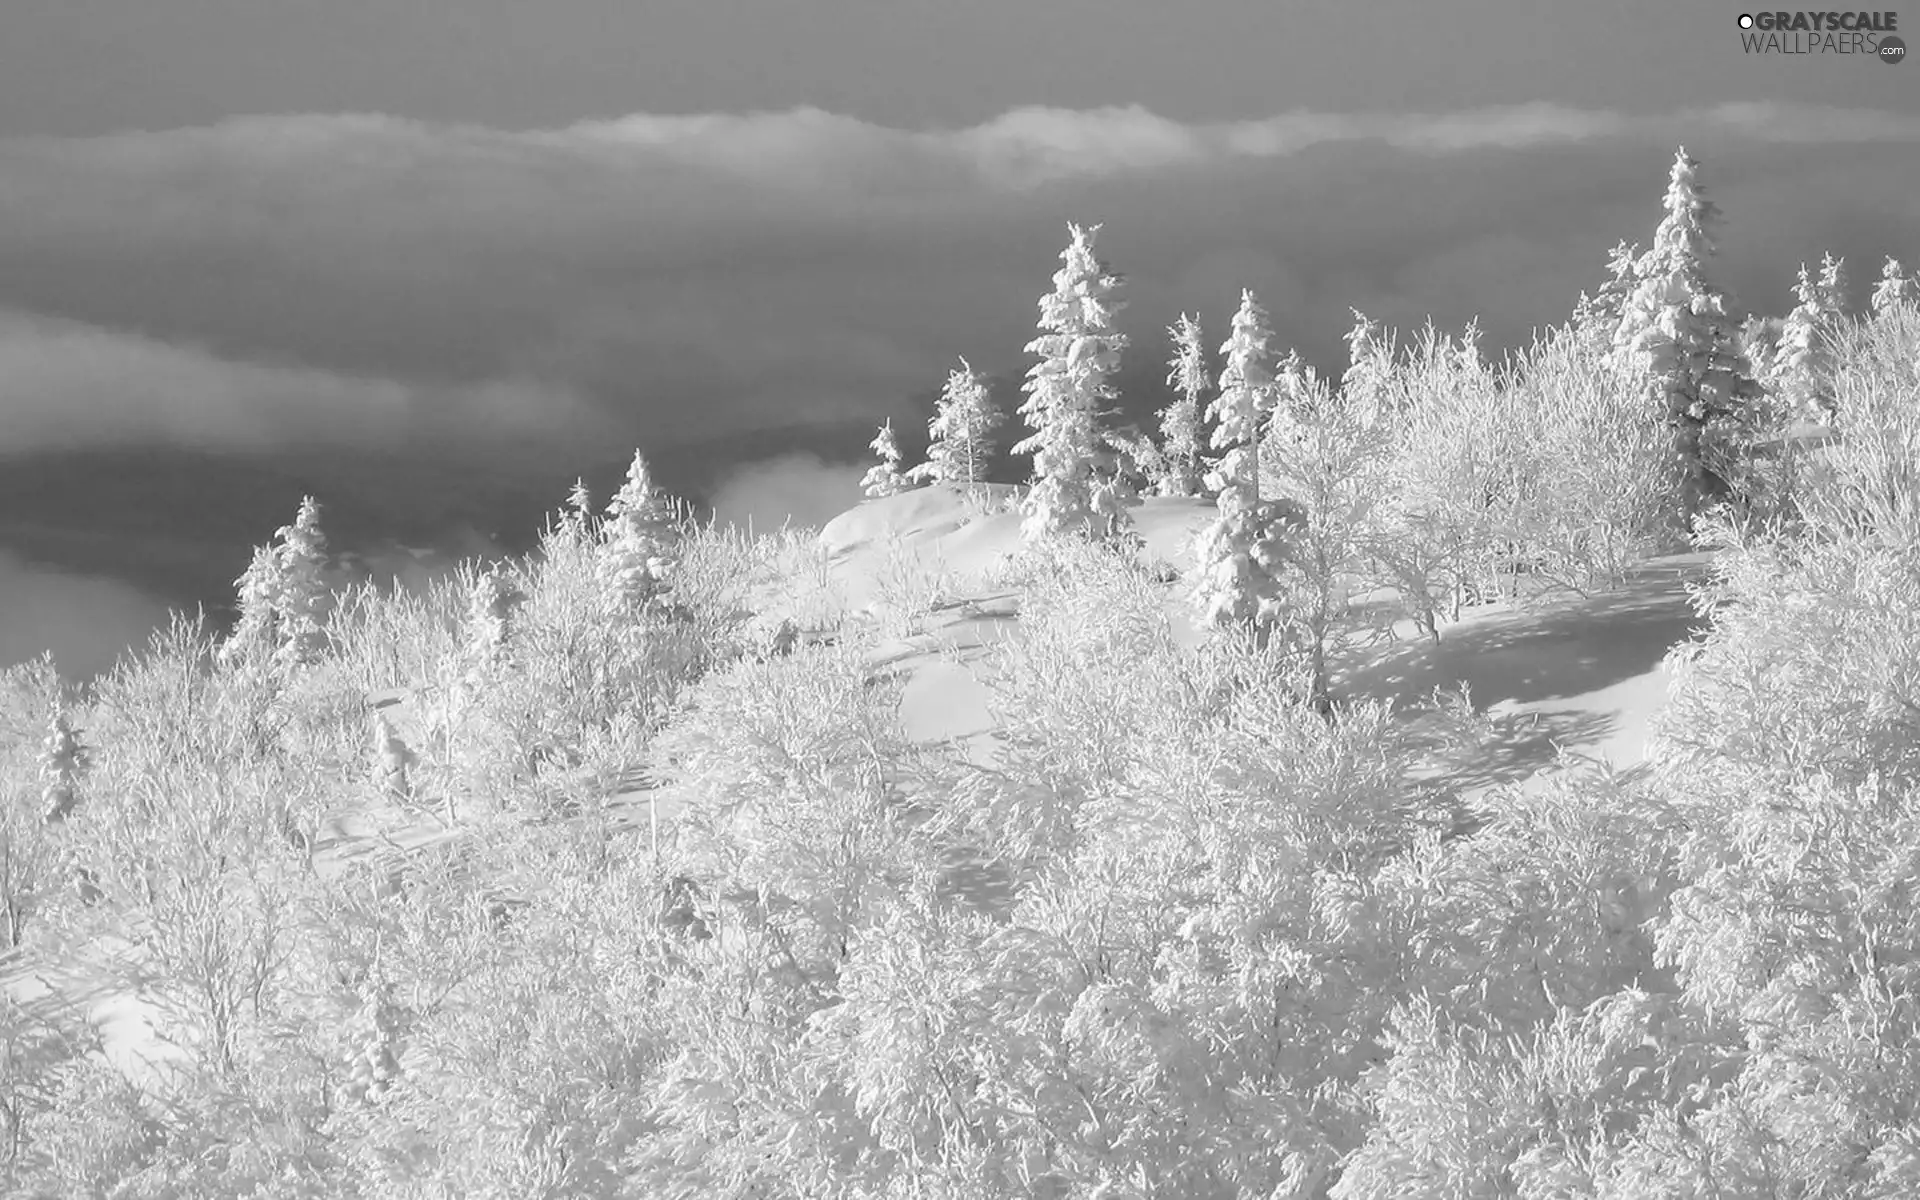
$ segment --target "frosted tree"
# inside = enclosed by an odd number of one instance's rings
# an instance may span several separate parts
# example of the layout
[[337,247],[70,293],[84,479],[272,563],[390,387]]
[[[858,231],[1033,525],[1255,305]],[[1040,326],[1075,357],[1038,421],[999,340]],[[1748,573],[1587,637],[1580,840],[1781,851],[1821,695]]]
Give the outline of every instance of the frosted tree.
[[1392,408],[1363,399],[1351,404],[1311,370],[1299,371],[1300,418],[1284,418],[1276,407],[1258,465],[1263,509],[1278,511],[1285,532],[1286,571],[1277,577],[1288,587],[1284,602],[1289,636],[1308,666],[1313,707],[1324,716],[1332,714],[1329,658],[1340,637],[1366,615],[1357,602],[1382,498],[1382,475],[1389,448]]
[[1295,435],[1300,427],[1321,415],[1319,406],[1329,390],[1314,368],[1305,362],[1295,349],[1290,348],[1275,367],[1275,398],[1268,416],[1269,432],[1286,439]]
[[582,478],[577,478],[570,492],[559,523],[559,532],[564,539],[579,547],[589,543],[597,527],[591,494]]
[[327,640],[323,622],[330,594],[324,574],[327,564],[326,539],[320,525],[320,507],[311,495],[302,500],[293,523],[277,530],[280,543],[275,552],[279,586],[275,606],[279,633],[276,661],[282,668],[295,668],[312,664]]
[[469,588],[467,615],[467,655],[476,669],[483,670],[499,662],[506,653],[511,639],[513,618],[519,605],[527,599],[526,593],[517,586],[503,564],[496,563],[488,569],[474,574]]
[[1639,246],[1622,240],[1609,252],[1609,280],[1592,296],[1583,292],[1573,314],[1572,326],[1583,345],[1600,350],[1611,349],[1628,301],[1640,283],[1638,271]]
[[1115,317],[1125,304],[1116,295],[1122,279],[1110,273],[1095,255],[1094,240],[1101,226],[1083,227],[1070,225],[1071,242],[1061,255],[1064,265],[1054,276],[1054,290],[1039,301],[1041,334],[1025,348],[1041,360],[1029,371],[1025,389],[1029,397],[1019,412],[1033,434],[1014,447],[1014,453],[1034,456],[1034,482],[1022,500],[1022,537],[1029,543],[1062,533],[1096,537],[1124,532],[1132,523],[1125,498],[1108,489],[1096,507],[1094,462],[1101,449],[1100,420],[1116,392],[1111,382],[1128,339],[1115,328]]
[[1206,414],[1215,423],[1210,446],[1223,452],[1205,484],[1218,493],[1218,515],[1195,542],[1196,576],[1190,595],[1203,621],[1218,627],[1251,623],[1263,640],[1282,618],[1288,526],[1292,508],[1263,502],[1260,492],[1259,444],[1262,422],[1276,398],[1275,358],[1267,315],[1251,291],[1245,291],[1228,340],[1220,350],[1225,359],[1217,394]]
[[248,568],[236,579],[238,620],[232,632],[215,655],[223,665],[234,665],[273,654],[278,642],[279,600],[282,584],[280,562],[272,546],[256,547]]
[[1900,262],[1890,255],[1885,261],[1880,279],[1876,283],[1871,296],[1871,310],[1878,315],[1899,306],[1912,306],[1920,303],[1920,285],[1904,271]]
[[1829,339],[1837,332],[1843,313],[1839,305],[1841,283],[1838,264],[1828,255],[1821,276],[1816,280],[1805,263],[1801,264],[1795,289],[1796,306],[1788,313],[1764,378],[1784,416],[1820,419],[1831,415],[1831,388],[1832,358]]
[[1179,396],[1160,413],[1162,470],[1154,489],[1161,496],[1193,497],[1201,494],[1207,469],[1203,397],[1209,386],[1202,330],[1196,318],[1183,312],[1177,324],[1168,328],[1174,351],[1169,363],[1167,383]]
[[864,492],[869,497],[891,496],[910,489],[913,481],[900,471],[901,453],[890,420],[881,427],[877,436],[869,445],[881,461],[869,470],[860,482]]
[[679,548],[679,533],[672,504],[654,485],[644,455],[636,450],[623,485],[609,503],[601,531],[597,562],[597,572],[608,611],[634,613],[655,604],[667,589]]
[[1849,277],[1844,267],[1844,258],[1838,258],[1828,251],[1823,256],[1818,288],[1823,305],[1829,311],[1837,316],[1844,315],[1845,311]]
[[1635,263],[1636,284],[1624,303],[1614,342],[1624,364],[1636,373],[1650,400],[1665,411],[1687,479],[1684,505],[1690,513],[1726,490],[1725,478],[1712,466],[1715,459],[1725,456],[1729,448],[1710,444],[1715,439],[1737,442],[1746,435],[1747,407],[1762,393],[1738,347],[1722,294],[1710,282],[1705,267],[1715,252],[1711,231],[1720,213],[1704,194],[1696,178],[1698,165],[1681,147],[1675,157],[1664,202],[1666,211],[1649,250]]
[[45,783],[43,793],[43,819],[50,824],[64,821],[71,813],[76,803],[76,786],[79,775],[88,763],[89,753],[63,710],[57,707],[53,711],[40,758],[40,770]]
[[1341,381],[1342,400],[1347,404],[1376,405],[1384,403],[1394,375],[1393,364],[1394,351],[1391,338],[1384,335],[1381,324],[1371,320],[1358,309],[1351,309],[1355,324],[1346,337],[1349,350],[1349,365]]
[[907,479],[970,485],[984,481],[992,455],[990,436],[1004,418],[994,407],[987,383],[962,357],[960,367],[950,373],[929,426],[930,442],[927,461],[907,472]]

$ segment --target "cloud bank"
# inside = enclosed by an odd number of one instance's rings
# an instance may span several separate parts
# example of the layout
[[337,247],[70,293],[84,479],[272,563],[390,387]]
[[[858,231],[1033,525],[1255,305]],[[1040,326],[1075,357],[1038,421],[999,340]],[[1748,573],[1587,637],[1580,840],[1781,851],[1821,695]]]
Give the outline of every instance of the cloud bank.
[[0,668],[9,667],[51,651],[61,672],[70,678],[85,679],[112,667],[126,646],[139,644],[166,621],[167,605],[157,598],[118,580],[69,572],[34,564],[0,549]]
[[260,452],[287,445],[437,446],[456,439],[620,459],[622,443],[662,447],[775,425],[906,415],[906,398],[935,388],[959,354],[991,369],[1016,369],[1070,220],[1106,222],[1101,249],[1128,280],[1137,356],[1164,357],[1160,330],[1187,308],[1218,326],[1246,286],[1262,293],[1285,341],[1330,362],[1355,306],[1400,326],[1481,318],[1496,346],[1565,316],[1579,288],[1597,283],[1613,241],[1650,235],[1673,146],[1686,142],[1728,218],[1721,274],[1745,303],[1783,308],[1795,264],[1831,247],[1868,272],[1884,252],[1920,257],[1920,119],[1888,112],[1752,103],[1647,115],[1540,104],[1435,114],[1293,112],[1248,122],[1181,123],[1138,108],[1018,109],[971,129],[898,130],[820,111],[627,118],[524,133],[360,115],[246,118],[202,128],[92,138],[0,140],[0,456],[93,445],[161,444]]

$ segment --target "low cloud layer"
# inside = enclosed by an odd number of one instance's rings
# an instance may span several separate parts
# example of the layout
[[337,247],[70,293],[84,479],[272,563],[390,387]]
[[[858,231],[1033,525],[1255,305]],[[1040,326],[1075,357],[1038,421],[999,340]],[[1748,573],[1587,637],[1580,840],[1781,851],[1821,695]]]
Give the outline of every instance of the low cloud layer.
[[51,650],[57,668],[70,679],[84,679],[111,668],[126,648],[143,643],[152,631],[166,622],[168,606],[159,599],[119,580],[63,571],[35,564],[0,550],[0,665],[0,669],[29,661]]
[[862,464],[829,463],[812,454],[796,453],[740,466],[717,486],[711,504],[716,521],[766,533],[787,524],[797,527],[819,527],[865,498],[859,483],[867,468]]
[[632,118],[527,133],[354,115],[249,118],[204,128],[92,138],[0,140],[0,455],[82,445],[164,444],[253,451],[296,444],[416,446],[460,438],[618,458],[621,442],[661,447],[756,428],[904,414],[905,398],[935,388],[959,354],[991,370],[1016,369],[1070,220],[1106,223],[1101,250],[1130,281],[1127,321],[1144,356],[1164,357],[1160,331],[1186,308],[1219,326],[1245,286],[1261,292],[1286,341],[1325,363],[1337,356],[1352,306],[1399,325],[1482,317],[1495,346],[1564,317],[1579,289],[1601,279],[1608,245],[1651,234],[1673,145],[1685,141],[1728,217],[1722,273],[1742,302],[1782,308],[1796,263],[1831,247],[1869,273],[1884,252],[1920,257],[1920,118],[1881,112],[1749,103],[1651,116],[1541,104],[1443,114],[1289,114],[1241,122],[1182,124],[1136,108],[1014,111],[972,129],[903,131],[818,111]]

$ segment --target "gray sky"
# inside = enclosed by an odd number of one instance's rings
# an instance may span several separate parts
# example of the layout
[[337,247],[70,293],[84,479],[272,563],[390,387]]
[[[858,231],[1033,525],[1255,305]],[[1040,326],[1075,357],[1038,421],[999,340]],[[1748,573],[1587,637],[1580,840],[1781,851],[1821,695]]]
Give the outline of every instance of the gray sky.
[[[1478,316],[1494,353],[1566,318],[1580,289],[1602,281],[1609,247],[1652,234],[1675,145],[1685,142],[1726,217],[1715,275],[1741,307],[1783,312],[1800,261],[1847,255],[1859,301],[1885,254],[1920,262],[1920,65],[1823,56],[1749,57],[1740,50],[1736,4],[1217,0],[1137,6],[1089,0],[457,0],[0,0],[0,461],[13,478],[62,478],[63,452],[128,453],[170,499],[142,507],[143,542],[228,525],[253,502],[221,481],[222,460],[285,475],[295,451],[335,454],[358,474],[303,480],[376,511],[476,512],[509,488],[559,499],[576,471],[623,464],[635,445],[680,466],[710,463],[729,512],[771,527],[789,510],[820,518],[851,502],[873,423],[913,424],[958,358],[1016,378],[1070,221],[1105,224],[1098,249],[1127,280],[1128,362],[1139,378],[1159,374],[1168,323],[1194,310],[1216,346],[1244,287],[1260,294],[1283,345],[1337,370],[1353,307],[1406,332],[1430,318],[1450,332]],[[59,613],[128,611],[126,593],[105,587],[65,603],[78,567],[129,562],[125,508],[87,511],[88,481],[71,479],[72,496],[0,507],[1,648],[60,642]],[[764,456],[805,436],[845,443],[836,462]],[[94,556],[43,578],[31,556],[74,545]],[[238,573],[248,548],[232,537],[204,552]],[[103,643],[91,618],[63,632],[69,643]],[[258,514],[261,541],[291,512]]]
[[239,114],[366,111],[509,128],[543,127],[634,113],[736,112],[808,105],[907,128],[975,124],[1019,104],[1077,107],[1138,103],[1175,120],[1224,120],[1287,110],[1441,109],[1536,101],[1648,111],[1735,100],[1784,100],[1920,111],[1920,68],[1850,71],[1830,60],[1747,59],[1733,33],[1739,0],[1551,0],[1521,5],[1508,0],[1183,0],[1177,3],[1100,0],[182,0],[8,0],[0,6],[0,133],[73,135],[202,124]]

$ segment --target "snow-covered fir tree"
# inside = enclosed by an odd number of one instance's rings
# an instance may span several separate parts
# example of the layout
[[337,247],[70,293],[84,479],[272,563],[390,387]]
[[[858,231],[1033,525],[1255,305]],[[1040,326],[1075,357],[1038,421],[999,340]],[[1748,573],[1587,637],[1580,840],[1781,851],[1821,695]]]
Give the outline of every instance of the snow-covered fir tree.
[[860,482],[866,496],[873,497],[891,496],[910,489],[913,481],[900,471],[901,453],[890,419],[879,430],[878,434],[869,445],[881,461],[867,471]]
[[583,479],[578,477],[571,489],[559,522],[558,531],[564,539],[579,547],[590,543],[595,532],[597,524],[593,510],[592,496]]
[[293,523],[277,530],[280,543],[276,551],[279,581],[276,609],[279,636],[276,663],[286,670],[313,663],[326,643],[324,620],[331,593],[324,576],[327,564],[326,538],[320,524],[320,506],[312,496],[303,497]]
[[1014,447],[1014,453],[1034,456],[1034,482],[1022,500],[1022,537],[1028,542],[1064,534],[1097,537],[1125,532],[1132,522],[1124,499],[1108,489],[1096,509],[1094,464],[1101,447],[1100,424],[1107,403],[1117,395],[1111,382],[1127,340],[1114,323],[1125,303],[1116,295],[1121,282],[1095,255],[1094,242],[1100,226],[1084,227],[1070,225],[1071,242],[1061,255],[1064,265],[1054,276],[1054,290],[1040,300],[1039,336],[1025,348],[1041,360],[1029,371],[1025,389],[1029,397],[1018,412],[1034,433]]
[[527,597],[503,564],[498,563],[473,575],[468,593],[466,649],[471,675],[479,675],[500,662],[507,653],[512,634],[512,623],[517,608]]
[[1823,255],[1818,286],[1822,302],[1827,310],[1839,316],[1845,315],[1849,277],[1846,271],[1844,259],[1827,252]]
[[1829,339],[1837,332],[1844,315],[1839,305],[1842,281],[1837,263],[1828,255],[1819,278],[1815,278],[1805,263],[1800,265],[1795,292],[1796,306],[1788,313],[1763,380],[1773,394],[1782,414],[1789,418],[1822,419],[1831,415],[1832,394],[1831,389],[1832,356]]
[[1627,302],[1639,284],[1638,270],[1639,246],[1622,240],[1610,252],[1608,265],[1609,279],[1593,294],[1582,292],[1574,310],[1571,324],[1583,344],[1597,350],[1611,350]]
[[994,407],[987,383],[963,357],[958,368],[950,373],[929,425],[930,441],[927,461],[907,471],[907,479],[970,485],[984,481],[992,459],[991,433],[1003,422],[1002,414]]
[[1898,260],[1890,256],[1885,261],[1880,279],[1876,282],[1870,300],[1872,310],[1876,315],[1898,306],[1920,304],[1920,287],[1912,277],[1907,274]]
[[1217,393],[1206,414],[1214,423],[1211,446],[1222,453],[1206,484],[1218,494],[1218,516],[1195,540],[1196,573],[1190,596],[1204,621],[1217,626],[1252,622],[1264,635],[1280,618],[1290,508],[1263,502],[1260,492],[1259,442],[1264,419],[1274,404],[1277,395],[1276,362],[1267,315],[1251,291],[1245,291],[1229,338],[1220,351],[1225,359]]
[[642,452],[635,450],[624,484],[608,504],[597,555],[597,570],[607,609],[612,612],[638,612],[656,603],[669,587],[671,572],[678,555],[680,536],[672,504],[655,486]]
[[1392,382],[1394,349],[1391,337],[1385,333],[1381,324],[1370,319],[1358,309],[1351,309],[1355,323],[1346,338],[1349,351],[1349,365],[1341,381],[1341,401],[1349,405],[1375,406],[1387,402],[1386,393]]
[[1624,304],[1613,344],[1626,368],[1636,372],[1652,403],[1659,404],[1666,414],[1687,479],[1686,507],[1690,513],[1726,490],[1724,480],[1710,465],[1716,449],[1708,443],[1717,434],[1724,440],[1744,436],[1749,406],[1762,392],[1739,349],[1734,326],[1727,315],[1724,296],[1710,283],[1705,266],[1716,252],[1711,231],[1719,216],[1717,207],[1707,199],[1697,179],[1698,163],[1681,147],[1675,157],[1664,202],[1665,213],[1649,250],[1635,263],[1636,284]]
[[1195,316],[1183,313],[1177,324],[1168,328],[1173,347],[1166,384],[1177,392],[1177,398],[1160,413],[1161,453],[1161,476],[1155,482],[1154,491],[1161,496],[1194,497],[1201,494],[1208,465],[1205,449],[1204,395],[1210,386],[1202,330]]
[[282,585],[279,558],[271,546],[255,547],[249,566],[236,581],[238,618],[235,627],[215,655],[223,665],[236,665],[244,661],[271,656],[278,645],[279,599]]
[[89,753],[64,711],[56,706],[51,716],[48,733],[42,744],[40,771],[44,781],[42,814],[44,821],[50,824],[63,821],[71,814],[77,799],[76,786],[79,775],[88,763]]

